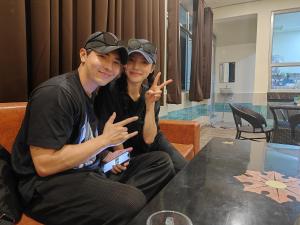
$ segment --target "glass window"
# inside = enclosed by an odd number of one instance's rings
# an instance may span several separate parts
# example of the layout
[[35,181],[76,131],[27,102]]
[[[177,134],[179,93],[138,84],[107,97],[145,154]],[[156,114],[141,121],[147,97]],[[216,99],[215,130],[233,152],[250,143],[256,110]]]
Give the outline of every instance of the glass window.
[[180,33],[180,37],[181,57],[181,80],[182,90],[188,91],[190,88],[190,82],[191,68],[191,64],[192,44],[192,40],[188,33],[184,30],[181,28]]
[[189,15],[189,31],[192,32],[192,27],[193,19],[191,15]]
[[300,89],[300,40],[300,23],[299,25],[300,17],[300,10],[297,11],[280,13],[275,13],[273,19],[272,49],[271,63],[271,89],[283,89],[287,90],[294,89]]
[[181,27],[180,32],[180,38],[181,62],[181,86],[182,90],[185,90],[186,85],[185,72],[186,62],[187,56],[186,58],[187,42],[187,35]]
[[281,63],[286,62],[290,63],[295,62],[300,62],[300,21],[300,12],[293,12],[289,13],[276,14],[274,15],[273,30],[273,35],[272,58],[272,63]]
[[180,20],[180,37],[181,59],[181,76],[182,90],[187,91],[190,89],[191,64],[192,48],[192,19],[193,19],[189,12],[180,4],[180,16],[179,14]]
[[187,27],[187,11],[185,9],[181,4],[180,6],[180,10],[179,12],[180,16],[179,14],[180,18],[179,17],[180,21],[181,26],[185,27],[186,29]]
[[300,66],[294,67],[274,67],[276,66],[272,67],[272,85],[273,89],[300,89]]

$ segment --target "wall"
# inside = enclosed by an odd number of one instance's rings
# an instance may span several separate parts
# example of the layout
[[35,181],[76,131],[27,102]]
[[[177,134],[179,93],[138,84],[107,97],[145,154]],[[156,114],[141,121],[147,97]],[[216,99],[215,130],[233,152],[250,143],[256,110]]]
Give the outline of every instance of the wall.
[[251,2],[243,4],[239,4],[226,7],[217,8],[213,10],[214,16],[214,20],[218,20],[232,17],[241,16],[252,14],[257,14],[257,28],[256,47],[255,72],[254,89],[253,93],[265,93],[268,91],[269,69],[270,50],[271,24],[271,19],[272,11],[289,9],[294,8],[300,7],[300,0],[262,0],[264,1]]
[[[216,48],[216,86],[215,92],[218,93],[220,88],[229,87],[232,89],[235,94],[240,93],[251,93],[253,92],[255,73],[255,55],[256,47],[255,43],[250,43],[248,44],[243,44],[227,46],[219,47]],[[234,83],[219,83],[219,64],[224,62],[236,62],[235,81]]]

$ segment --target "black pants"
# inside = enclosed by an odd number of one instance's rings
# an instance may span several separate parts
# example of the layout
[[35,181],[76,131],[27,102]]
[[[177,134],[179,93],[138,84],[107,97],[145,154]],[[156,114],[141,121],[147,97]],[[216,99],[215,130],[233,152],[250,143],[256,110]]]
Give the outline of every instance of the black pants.
[[118,176],[113,175],[106,177],[104,174],[95,172],[81,172],[70,174],[57,175],[46,181],[36,188],[36,195],[29,206],[26,210],[27,214],[37,220],[48,225],[99,225],[103,224],[108,225],[121,225],[125,224],[142,209],[146,202],[162,189],[175,174],[174,168],[169,156],[165,153],[161,152],[152,152],[140,155],[131,159],[129,167],[123,173]]
[[180,171],[187,163],[187,161],[175,148],[167,139],[164,135],[163,133],[159,132],[156,137],[155,140],[155,142],[151,145],[150,150],[151,151],[162,151],[167,153],[170,157],[173,163],[176,173]]

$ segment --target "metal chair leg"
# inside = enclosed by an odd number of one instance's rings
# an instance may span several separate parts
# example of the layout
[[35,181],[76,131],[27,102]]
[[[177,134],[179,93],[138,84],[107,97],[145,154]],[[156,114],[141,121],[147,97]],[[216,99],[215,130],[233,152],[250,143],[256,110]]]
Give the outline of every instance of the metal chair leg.
[[266,142],[270,142],[270,132],[266,132],[265,134],[266,136]]
[[239,132],[237,130],[236,134],[235,139],[238,139],[238,136]]

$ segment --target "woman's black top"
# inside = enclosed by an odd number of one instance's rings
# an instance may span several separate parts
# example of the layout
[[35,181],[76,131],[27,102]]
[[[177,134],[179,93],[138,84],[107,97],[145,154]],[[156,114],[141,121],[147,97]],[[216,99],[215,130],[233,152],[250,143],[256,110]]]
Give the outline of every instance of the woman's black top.
[[[144,141],[143,136],[143,127],[145,119],[146,110],[145,99],[145,93],[150,88],[146,85],[142,85],[140,97],[137,101],[133,101],[129,95],[127,94],[127,90],[126,86],[120,84],[120,82],[114,81],[109,84],[103,87],[101,87],[95,100],[95,106],[94,106],[99,122],[99,133],[101,134],[103,130],[104,126],[106,122],[113,112],[116,112],[117,118],[116,116],[115,122],[117,122],[133,116],[137,116],[140,118],[138,120],[127,125],[128,131],[130,133],[136,131],[140,132],[135,137],[128,139],[124,144],[123,142],[124,147],[133,147],[132,156],[136,155],[140,153],[148,152],[151,147],[155,142],[151,145],[147,145]],[[158,118],[160,107],[159,100],[155,104],[155,121],[158,128]]]

